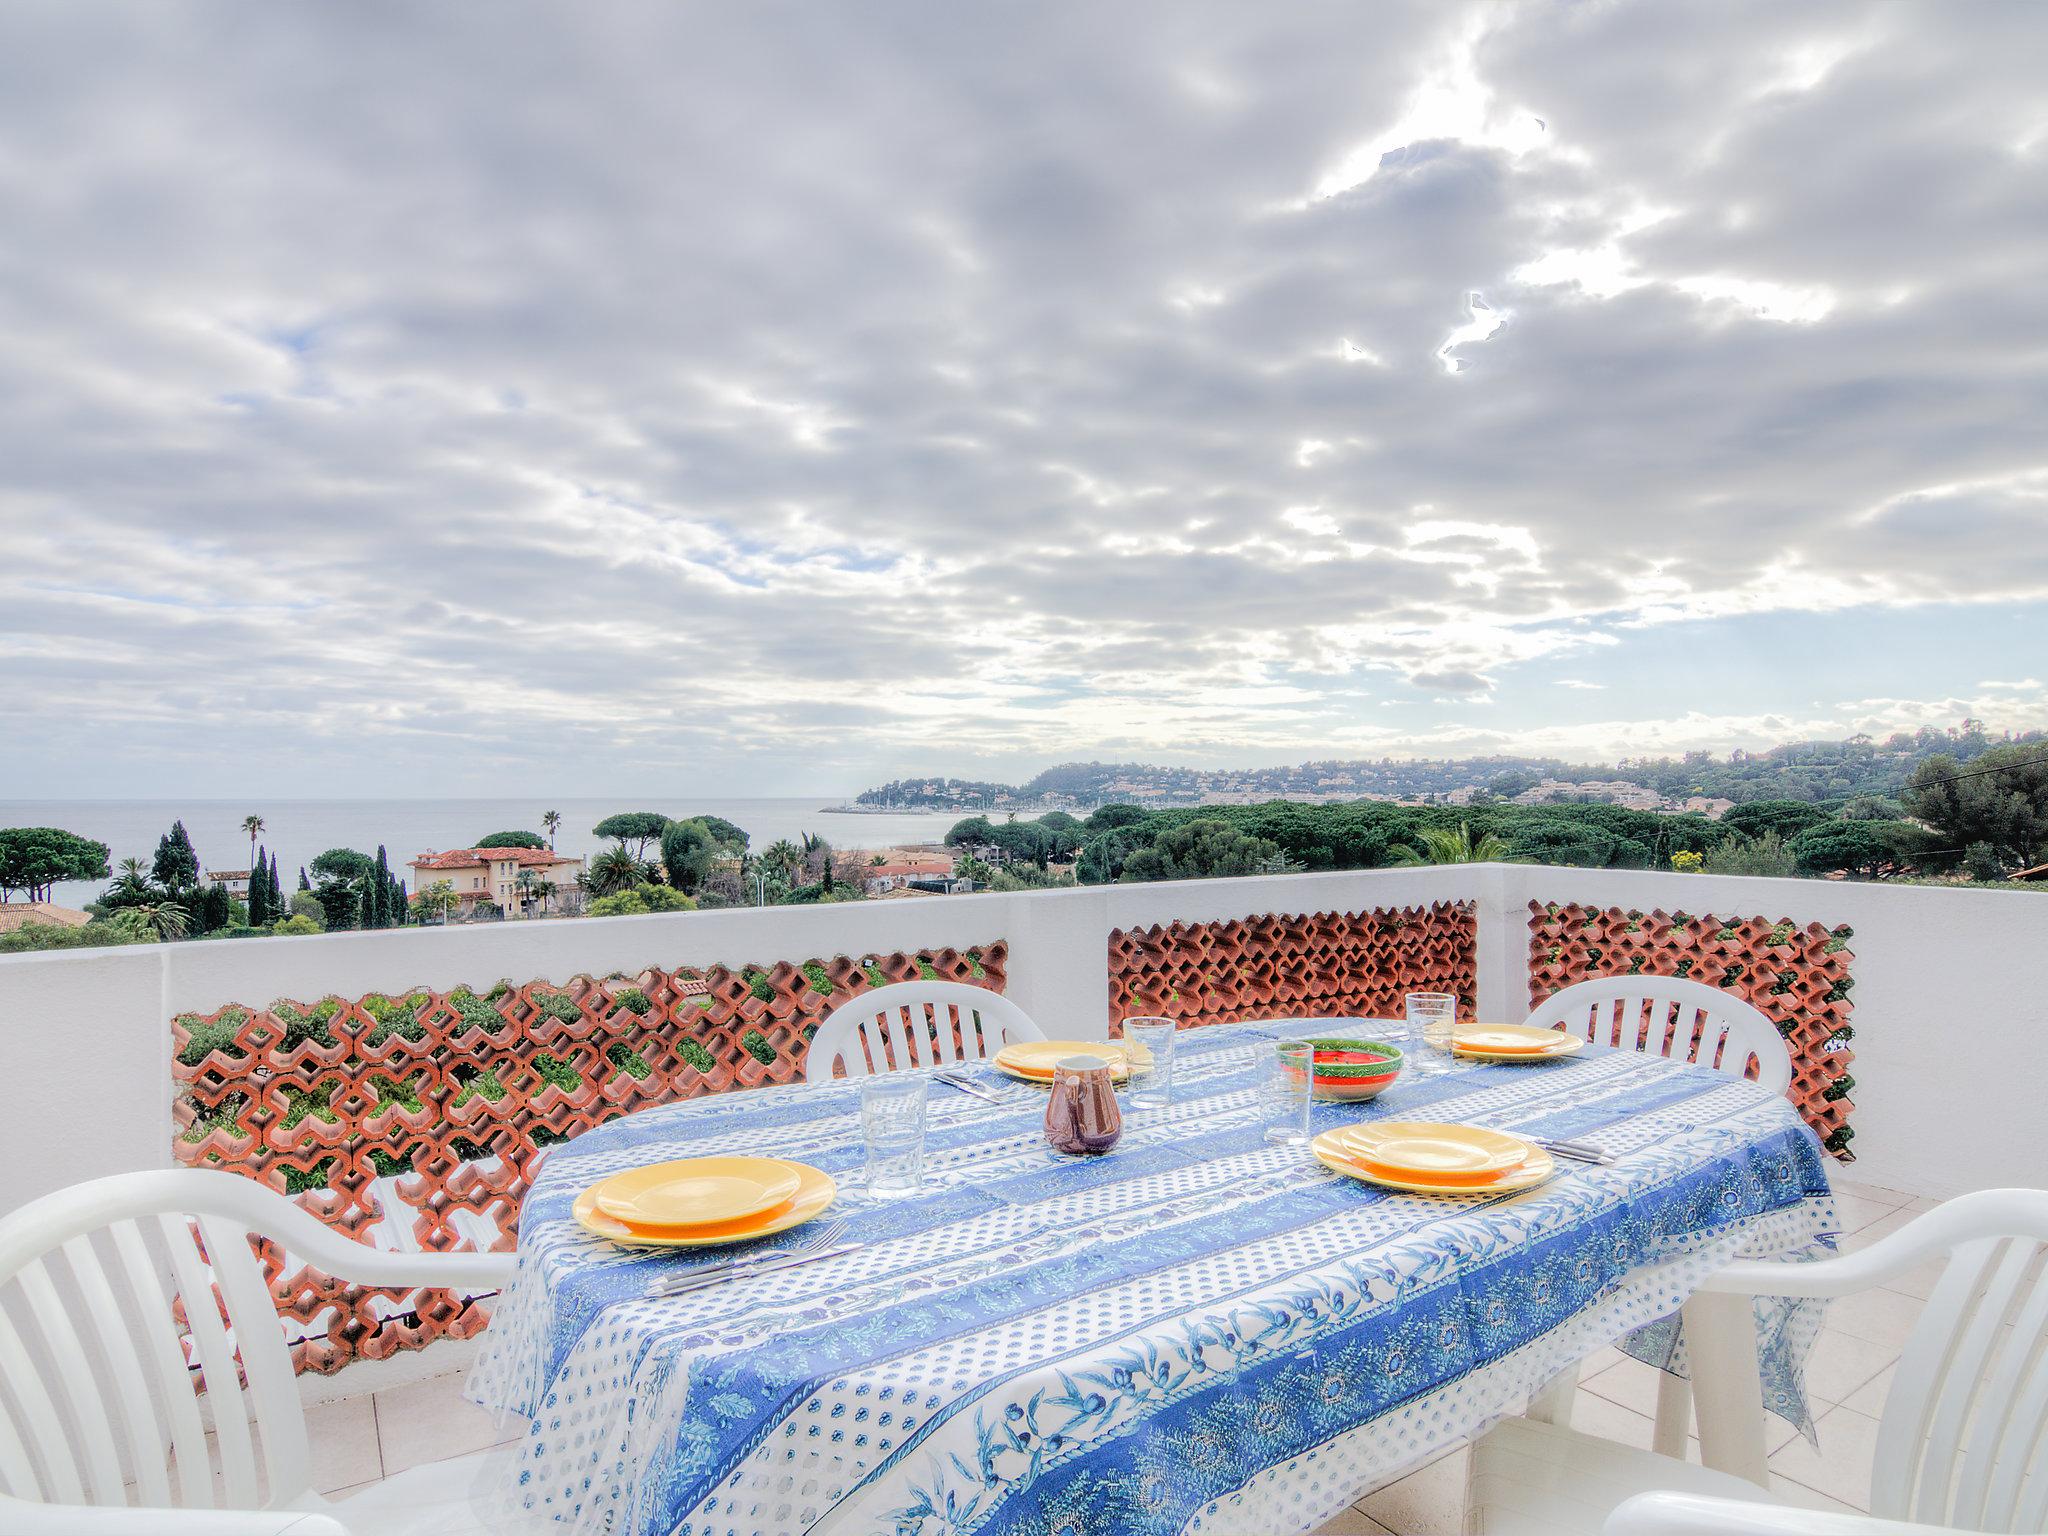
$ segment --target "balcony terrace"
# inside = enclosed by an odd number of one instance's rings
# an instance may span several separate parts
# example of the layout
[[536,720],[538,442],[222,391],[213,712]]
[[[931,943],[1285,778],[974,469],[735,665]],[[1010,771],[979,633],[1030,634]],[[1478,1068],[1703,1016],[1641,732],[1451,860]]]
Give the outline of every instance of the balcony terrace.
[[[1480,1019],[1512,1019],[1568,981],[1636,968],[1724,985],[1780,1021],[1795,1052],[1794,1098],[1824,1140],[1855,1158],[1836,1181],[1847,1248],[1876,1239],[1934,1201],[1977,1187],[2048,1184],[2048,1150],[2033,1136],[2048,1075],[2037,1046],[2048,989],[2048,910],[2026,894],[1473,864],[956,898],[25,955],[0,959],[0,1014],[15,1101],[0,1133],[0,1209],[99,1174],[188,1163],[229,1168],[295,1191],[308,1209],[362,1241],[399,1249],[508,1245],[533,1164],[547,1147],[615,1115],[672,1099],[798,1080],[806,1029],[845,996],[875,982],[935,972],[998,987],[1056,1034],[1097,1038],[1126,1013],[1167,1012],[1196,1025],[1254,1017],[1390,1016],[1406,990],[1456,991]],[[508,1433],[458,1395],[489,1299],[354,1291],[272,1253],[270,1269],[309,1408],[317,1489],[336,1492],[499,1442]],[[1831,1312],[1810,1367],[1820,1451],[1777,1426],[1769,1465],[1788,1502],[1858,1504],[1867,1486],[1877,1406],[1927,1287],[1913,1276]],[[1407,1535],[1460,1528],[1461,1450],[1407,1472],[1322,1529]],[[1648,1445],[1656,1372],[1607,1349],[1583,1365],[1572,1422],[1629,1444]]]

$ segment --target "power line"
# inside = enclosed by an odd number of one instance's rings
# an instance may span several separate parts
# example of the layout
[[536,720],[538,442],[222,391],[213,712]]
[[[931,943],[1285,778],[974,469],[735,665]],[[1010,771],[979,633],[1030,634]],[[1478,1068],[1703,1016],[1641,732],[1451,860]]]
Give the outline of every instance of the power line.
[[1963,772],[1929,781],[1925,784],[1915,785],[1910,783],[1905,787],[1922,790],[1981,776],[2011,771],[2037,764],[2048,763],[2048,752],[2040,756],[2000,765]]

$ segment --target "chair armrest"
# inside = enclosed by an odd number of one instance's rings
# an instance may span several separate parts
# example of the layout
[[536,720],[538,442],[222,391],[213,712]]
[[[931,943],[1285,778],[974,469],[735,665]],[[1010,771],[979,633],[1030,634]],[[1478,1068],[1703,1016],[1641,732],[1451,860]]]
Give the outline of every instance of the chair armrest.
[[1812,1510],[1800,1507],[1670,1492],[1652,1492],[1630,1497],[1609,1515],[1602,1528],[1602,1536],[1962,1536],[1955,1528],[1886,1520],[1856,1513]]
[[348,1529],[329,1515],[287,1510],[233,1511],[193,1508],[112,1507],[28,1502],[0,1495],[0,1527],[13,1536],[352,1536]]

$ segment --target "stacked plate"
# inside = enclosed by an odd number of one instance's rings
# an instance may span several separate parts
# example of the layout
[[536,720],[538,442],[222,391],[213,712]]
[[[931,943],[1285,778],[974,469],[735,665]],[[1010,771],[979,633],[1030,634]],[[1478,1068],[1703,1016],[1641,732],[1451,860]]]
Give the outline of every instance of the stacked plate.
[[1447,1123],[1382,1121],[1332,1129],[1315,1137],[1310,1146],[1316,1157],[1334,1171],[1398,1191],[1449,1195],[1494,1195],[1531,1188],[1549,1178],[1556,1168],[1550,1154],[1523,1137],[1479,1127]]
[[704,1247],[749,1241],[800,1226],[825,1210],[836,1196],[836,1186],[829,1174],[805,1164],[759,1157],[702,1157],[661,1163],[617,1173],[585,1189],[573,1206],[573,1216],[587,1231],[618,1242],[649,1247]]
[[1453,1054],[1475,1060],[1497,1062],[1547,1060],[1572,1055],[1584,1048],[1585,1040],[1557,1030],[1517,1025],[1475,1025],[1455,1026],[1450,1036]]
[[1004,1046],[990,1060],[1000,1071],[1023,1080],[1050,1085],[1058,1062],[1076,1056],[1089,1056],[1108,1063],[1114,1079],[1120,1081],[1129,1077],[1131,1060],[1143,1058],[1143,1048],[1120,1041],[1046,1041],[1015,1042]]

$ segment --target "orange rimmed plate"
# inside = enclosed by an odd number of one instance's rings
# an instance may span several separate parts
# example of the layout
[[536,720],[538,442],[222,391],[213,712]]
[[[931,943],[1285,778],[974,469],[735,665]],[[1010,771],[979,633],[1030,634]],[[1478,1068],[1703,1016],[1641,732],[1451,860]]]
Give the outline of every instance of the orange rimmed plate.
[[1339,1128],[1338,1143],[1352,1159],[1396,1177],[1425,1179],[1435,1183],[1477,1183],[1491,1181],[1524,1162],[1534,1145],[1526,1139],[1508,1133],[1464,1124],[1412,1121],[1380,1121]]
[[625,1171],[605,1179],[597,1186],[595,1204],[603,1214],[635,1227],[692,1227],[735,1221],[758,1216],[786,1205],[795,1197],[801,1183],[801,1168],[785,1160],[755,1157],[704,1157],[675,1160]]
[[1455,1028],[1451,1036],[1452,1051],[1457,1055],[1483,1061],[1541,1060],[1577,1054],[1585,1045],[1584,1039],[1556,1030],[1514,1025],[1475,1025]]
[[992,1064],[1009,1075],[1028,1081],[1050,1084],[1058,1062],[1073,1056],[1093,1056],[1109,1064],[1114,1079],[1121,1080],[1129,1077],[1131,1060],[1137,1049],[1118,1041],[1047,1041],[1012,1042],[1002,1047],[991,1060]]
[[810,1221],[830,1206],[836,1195],[836,1183],[828,1173],[805,1164],[790,1163],[799,1173],[798,1189],[786,1205],[740,1219],[681,1228],[642,1227],[608,1215],[598,1208],[597,1197],[605,1181],[593,1185],[578,1196],[571,1211],[577,1222],[594,1235],[627,1245],[654,1247],[685,1247],[714,1246],[747,1241],[780,1233]]
[[1385,1188],[1408,1193],[1456,1196],[1488,1196],[1523,1191],[1540,1185],[1555,1174],[1555,1163],[1550,1154],[1534,1146],[1523,1162],[1482,1183],[1448,1183],[1428,1178],[1408,1177],[1361,1162],[1338,1141],[1342,1128],[1317,1135],[1311,1142],[1311,1151],[1325,1166],[1338,1173]]

